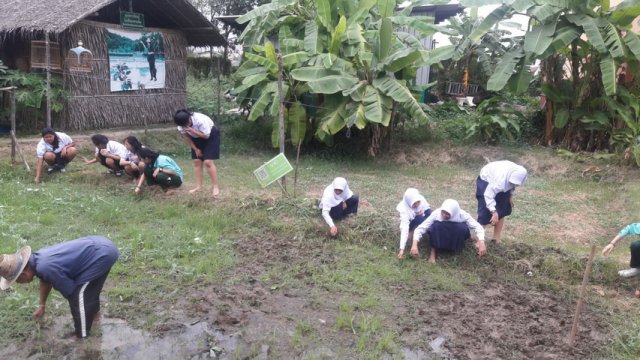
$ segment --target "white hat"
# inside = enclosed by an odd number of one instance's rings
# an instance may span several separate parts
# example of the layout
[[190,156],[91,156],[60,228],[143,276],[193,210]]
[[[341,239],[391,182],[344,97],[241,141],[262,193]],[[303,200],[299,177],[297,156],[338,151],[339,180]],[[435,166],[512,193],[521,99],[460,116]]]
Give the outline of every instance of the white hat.
[[31,255],[31,248],[26,246],[17,251],[15,254],[8,254],[0,255],[0,289],[5,290],[9,288],[13,282],[15,282],[26,266]]

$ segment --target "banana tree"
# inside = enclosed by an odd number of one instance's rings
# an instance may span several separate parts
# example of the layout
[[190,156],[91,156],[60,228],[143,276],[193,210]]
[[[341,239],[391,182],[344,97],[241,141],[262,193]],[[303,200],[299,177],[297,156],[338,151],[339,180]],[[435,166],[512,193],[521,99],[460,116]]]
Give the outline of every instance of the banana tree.
[[606,134],[598,134],[585,126],[584,118],[595,111],[606,111],[609,101],[591,101],[602,96],[615,101],[620,87],[616,75],[622,64],[637,70],[640,58],[640,40],[637,35],[629,30],[631,21],[640,15],[640,0],[627,0],[615,7],[609,7],[609,0],[462,0],[462,5],[475,6],[491,3],[501,5],[486,18],[477,33],[472,35],[471,39],[479,39],[494,25],[516,14],[524,14],[530,17],[529,27],[522,41],[503,56],[487,83],[488,90],[498,91],[507,88],[515,92],[521,92],[528,88],[532,75],[528,65],[537,60],[542,60],[542,90],[546,98],[545,110],[547,117],[545,128],[545,142],[551,144],[554,140],[575,150],[592,149],[607,145]]
[[[395,107],[400,106],[423,124],[429,119],[409,88],[408,81],[419,66],[438,62],[453,55],[453,46],[428,52],[416,37],[407,32],[395,31],[400,28],[412,28],[422,37],[446,30],[433,24],[433,18],[417,18],[408,16],[415,2],[402,10],[396,10],[396,0],[336,0],[293,1],[275,0],[271,3],[264,5],[238,19],[238,22],[250,22],[242,37],[250,51],[245,53],[246,61],[236,74],[242,83],[236,92],[246,92],[252,103],[251,120],[277,108],[273,96],[273,64],[269,60],[271,48],[259,45],[266,37],[275,36],[283,53],[296,54],[298,61],[285,68],[284,75],[289,85],[287,97],[289,103],[299,103],[305,92],[314,97],[314,108],[318,109],[310,123],[315,137],[329,143],[334,135],[345,128],[389,127]],[[375,155],[379,150],[378,145],[370,147],[370,154]],[[308,118],[311,107],[302,105]],[[370,144],[379,144],[378,138]]]

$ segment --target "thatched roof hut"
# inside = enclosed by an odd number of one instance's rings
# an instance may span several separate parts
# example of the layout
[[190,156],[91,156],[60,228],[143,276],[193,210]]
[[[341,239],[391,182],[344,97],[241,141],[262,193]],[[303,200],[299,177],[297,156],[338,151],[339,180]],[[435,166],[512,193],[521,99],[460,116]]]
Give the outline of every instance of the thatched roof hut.
[[[43,40],[48,32],[50,41],[57,43],[50,58],[62,60],[52,66],[52,73],[62,75],[65,89],[71,94],[63,110],[54,120],[54,126],[67,130],[72,130],[148,124],[171,121],[171,116],[176,109],[186,107],[186,68],[187,46],[223,46],[226,42],[215,27],[187,0],[2,0],[0,4],[0,58],[11,68],[30,71],[34,68],[35,58],[33,41]],[[139,83],[124,91],[113,90],[114,64],[108,46],[110,32],[125,30],[121,23],[121,11],[140,13],[144,19],[144,27],[139,29],[141,38],[129,41],[138,47],[134,49],[130,44],[130,53],[123,55],[142,57],[142,50],[149,51],[141,39],[149,42],[156,35],[156,58],[163,64],[162,88],[145,87]],[[84,48],[91,50],[90,72],[70,72],[66,59],[68,51],[77,46],[78,41],[82,41]],[[149,70],[156,65],[154,58],[154,66],[149,62],[144,73],[148,77]]]

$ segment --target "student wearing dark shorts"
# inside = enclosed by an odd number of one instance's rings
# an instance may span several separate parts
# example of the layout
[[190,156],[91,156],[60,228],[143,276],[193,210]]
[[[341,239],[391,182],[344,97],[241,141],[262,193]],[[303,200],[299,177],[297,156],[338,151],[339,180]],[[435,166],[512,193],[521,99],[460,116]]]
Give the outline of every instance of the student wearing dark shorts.
[[127,150],[125,146],[118,142],[110,140],[104,135],[100,134],[96,134],[91,137],[92,142],[96,146],[94,159],[90,160],[84,157],[85,164],[90,164],[98,162],[107,168],[109,173],[113,173],[117,176],[121,176],[123,172],[124,167],[120,164],[120,160],[125,158],[127,154]]
[[174,160],[167,156],[159,154],[147,148],[142,148],[138,153],[141,161],[145,164],[143,173],[140,177],[135,190],[136,193],[140,193],[142,184],[146,181],[148,186],[159,185],[164,192],[168,192],[171,188],[177,188],[181,186],[183,179],[183,173],[181,169]]
[[203,170],[203,166],[206,168],[213,184],[212,195],[217,196],[220,192],[218,182],[217,170],[213,160],[219,159],[220,149],[220,134],[211,118],[201,113],[193,113],[183,109],[177,111],[174,116],[174,122],[176,123],[178,130],[183,136],[184,141],[190,146],[192,157],[194,164],[196,187],[189,192],[194,193],[201,190],[202,186]]
[[494,227],[493,238],[498,244],[501,240],[502,229],[504,225],[505,217],[511,215],[513,206],[512,195],[516,187],[525,183],[527,179],[527,169],[510,161],[503,160],[489,163],[483,167],[476,181],[476,197],[478,201],[478,222],[484,226],[490,224]]
[[45,313],[47,299],[52,289],[59,291],[68,301],[73,319],[76,337],[81,338],[89,336],[92,324],[100,312],[100,294],[109,273],[119,256],[119,252],[116,246],[107,238],[93,235],[84,237],[43,248],[33,254],[29,246],[24,247],[14,254],[0,255],[0,289],[5,290],[10,287],[13,282],[24,283],[29,283],[36,277],[40,278],[39,293],[39,306],[33,313],[33,318],[41,318]]
[[65,133],[55,131],[51,128],[45,128],[41,130],[42,138],[37,145],[36,152],[38,160],[35,171],[35,177],[34,182],[39,183],[43,165],[46,163],[48,167],[46,172],[49,174],[53,173],[57,169],[61,172],[65,172],[65,168],[68,163],[75,158],[77,151],[72,139]]

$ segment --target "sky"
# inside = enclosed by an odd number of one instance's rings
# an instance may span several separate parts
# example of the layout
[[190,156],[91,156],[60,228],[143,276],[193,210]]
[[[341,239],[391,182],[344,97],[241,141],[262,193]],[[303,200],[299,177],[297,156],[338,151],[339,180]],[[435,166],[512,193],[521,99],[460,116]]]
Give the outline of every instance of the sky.
[[[509,30],[514,36],[523,35],[527,26],[529,17],[522,15],[516,15],[511,21],[515,24],[519,25],[520,29],[511,26],[499,25],[499,28],[502,29]],[[449,36],[447,35],[437,33],[432,37],[436,42],[436,47],[450,45]],[[480,18],[484,18],[490,14],[494,10],[500,6],[498,5],[489,5],[485,6],[478,7],[478,15]],[[469,8],[464,11],[468,15],[470,12]],[[444,25],[449,23],[446,21],[439,24],[440,25]],[[451,4],[455,4],[459,2],[456,1],[452,1]]]

